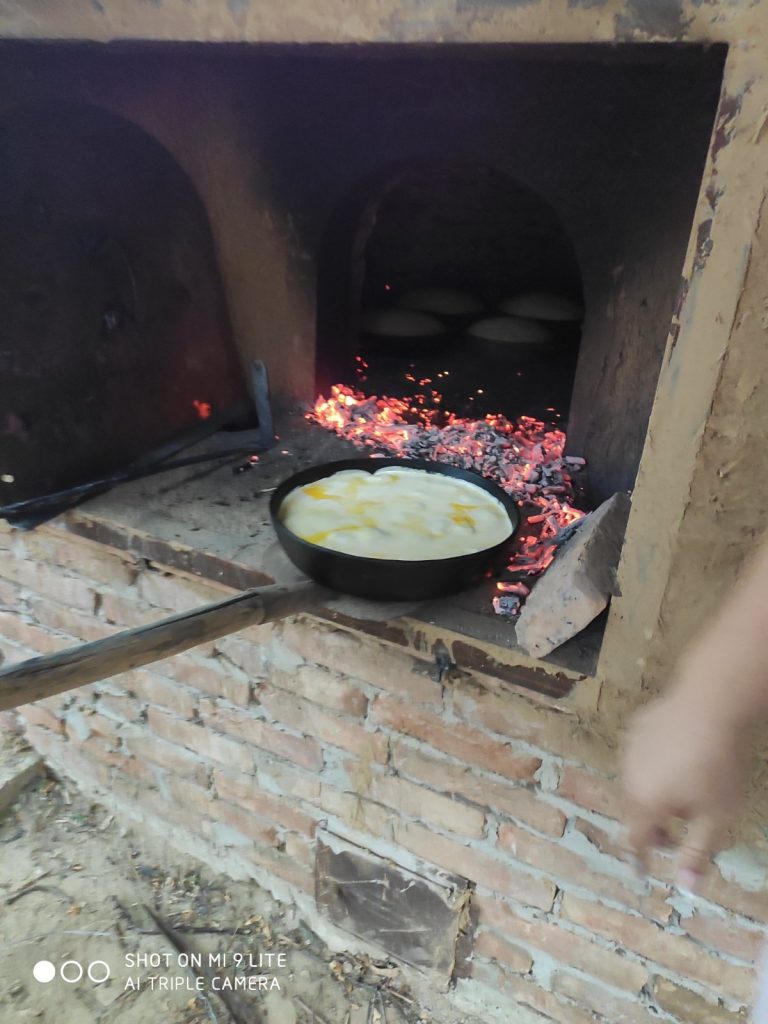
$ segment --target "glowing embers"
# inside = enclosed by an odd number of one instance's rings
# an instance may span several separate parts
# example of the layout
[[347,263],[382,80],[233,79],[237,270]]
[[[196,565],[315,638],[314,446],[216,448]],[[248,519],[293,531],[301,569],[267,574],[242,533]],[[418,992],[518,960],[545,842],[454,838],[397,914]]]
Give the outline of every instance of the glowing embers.
[[192,403],[198,417],[203,420],[210,418],[212,411],[212,405],[208,402],[193,398]]
[[374,454],[431,459],[476,471],[499,484],[520,506],[525,518],[508,569],[509,578],[499,582],[493,604],[498,614],[515,616],[529,588],[521,580],[534,578],[551,564],[561,532],[586,514],[574,506],[575,495],[572,474],[584,465],[584,459],[565,456],[565,433],[529,416],[522,416],[514,423],[502,415],[488,415],[481,419],[461,418],[441,407],[442,397],[435,391],[405,399],[371,396],[344,384],[333,385],[329,398],[319,396],[308,418],[362,448],[375,448]]

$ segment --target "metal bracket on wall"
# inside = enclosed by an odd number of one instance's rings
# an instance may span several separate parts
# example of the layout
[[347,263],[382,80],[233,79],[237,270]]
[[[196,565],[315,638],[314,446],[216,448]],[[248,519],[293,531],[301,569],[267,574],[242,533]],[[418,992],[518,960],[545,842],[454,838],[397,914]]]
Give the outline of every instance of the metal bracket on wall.
[[433,648],[434,658],[434,665],[430,668],[429,675],[436,683],[442,683],[445,677],[457,667],[448,648],[442,640],[438,640]]
[[[264,452],[272,448],[276,442],[274,422],[268,373],[266,365],[262,360],[253,360],[250,366],[249,377],[249,393],[251,401],[248,410],[248,418],[252,420],[252,416],[255,411],[258,426],[241,429],[221,431],[211,437],[208,446],[210,452],[220,454],[231,451],[233,455],[243,448],[242,454]],[[223,452],[217,452],[220,447]]]

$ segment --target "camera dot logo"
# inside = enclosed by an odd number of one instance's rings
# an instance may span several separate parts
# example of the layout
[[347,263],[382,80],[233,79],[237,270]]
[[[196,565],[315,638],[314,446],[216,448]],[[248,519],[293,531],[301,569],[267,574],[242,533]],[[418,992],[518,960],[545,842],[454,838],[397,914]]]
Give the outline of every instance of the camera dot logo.
[[61,979],[68,983],[73,984],[81,980],[83,976],[83,967],[79,962],[72,960],[68,960],[61,964],[59,971]]
[[41,960],[34,964],[32,972],[35,979],[39,982],[45,984],[53,980],[56,974],[56,969],[53,963],[47,960]]
[[[108,980],[110,976],[110,967],[103,961],[98,960],[90,963],[88,967],[88,976],[91,981],[96,984],[100,984]],[[94,970],[98,967],[99,971]]]
[[[93,961],[86,966],[75,960],[67,960],[62,963],[58,972],[61,979],[70,984],[74,984],[80,981],[86,972],[89,980],[96,985],[106,982],[110,976],[111,971],[107,963],[100,960]],[[57,971],[56,966],[48,960],[42,960],[35,963],[32,969],[33,977],[40,983],[47,984],[55,978]]]

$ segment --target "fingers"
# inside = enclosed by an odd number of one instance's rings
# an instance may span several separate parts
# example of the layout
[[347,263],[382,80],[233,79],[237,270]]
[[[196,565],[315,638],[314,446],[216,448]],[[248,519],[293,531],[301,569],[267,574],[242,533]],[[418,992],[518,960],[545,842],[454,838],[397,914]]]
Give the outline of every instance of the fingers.
[[[722,823],[710,815],[702,815],[689,822],[685,832],[678,842],[677,873],[677,884],[679,889],[692,893],[696,891],[712,857],[718,851],[723,831]],[[628,845],[640,868],[647,870],[650,852],[655,848],[674,845],[671,835],[670,822],[673,815],[669,808],[650,808],[634,802],[627,815],[628,829]]]
[[686,832],[679,845],[678,858],[678,887],[692,893],[696,892],[709,863],[719,847],[719,842],[722,832],[721,824],[711,816],[703,815],[692,820],[688,826]]
[[647,869],[649,854],[654,847],[669,845],[669,836],[666,825],[668,820],[668,815],[666,811],[655,808],[651,809],[634,801],[627,814],[628,832],[628,844],[640,868]]

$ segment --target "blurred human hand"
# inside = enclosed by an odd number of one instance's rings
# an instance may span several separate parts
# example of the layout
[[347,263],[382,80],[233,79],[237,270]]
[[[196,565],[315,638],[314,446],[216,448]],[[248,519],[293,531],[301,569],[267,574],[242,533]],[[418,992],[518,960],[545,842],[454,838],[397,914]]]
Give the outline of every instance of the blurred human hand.
[[744,791],[747,765],[747,746],[743,729],[732,723],[706,697],[706,688],[701,688],[697,701],[695,681],[674,685],[667,695],[654,701],[634,716],[627,736],[623,769],[625,790],[628,804],[627,819],[629,845],[641,865],[645,866],[651,847],[675,845],[675,818],[687,823],[683,836],[678,841],[678,885],[684,889],[694,892],[713,855],[719,851],[729,825],[738,811]]

